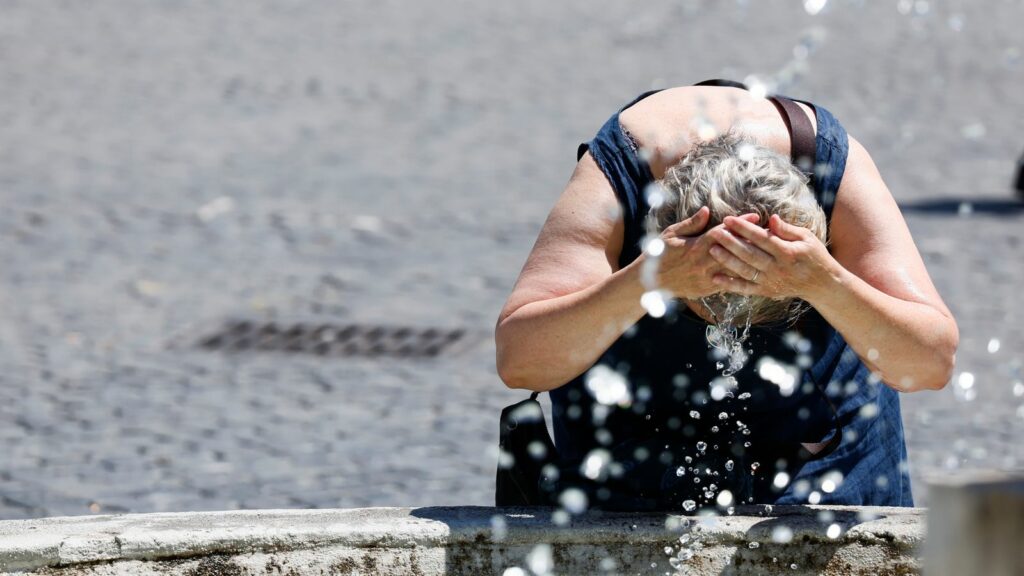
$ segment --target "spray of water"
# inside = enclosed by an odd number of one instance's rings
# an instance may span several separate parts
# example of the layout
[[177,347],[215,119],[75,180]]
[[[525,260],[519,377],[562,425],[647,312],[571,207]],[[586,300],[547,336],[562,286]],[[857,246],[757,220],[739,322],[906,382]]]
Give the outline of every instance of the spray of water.
[[[720,294],[701,298],[701,302],[715,322],[706,328],[706,338],[710,347],[719,351],[727,363],[720,363],[719,367],[722,371],[722,376],[728,378],[743,368],[750,357],[742,345],[748,340],[751,323],[750,297],[731,294]],[[738,322],[742,316],[742,322]]]

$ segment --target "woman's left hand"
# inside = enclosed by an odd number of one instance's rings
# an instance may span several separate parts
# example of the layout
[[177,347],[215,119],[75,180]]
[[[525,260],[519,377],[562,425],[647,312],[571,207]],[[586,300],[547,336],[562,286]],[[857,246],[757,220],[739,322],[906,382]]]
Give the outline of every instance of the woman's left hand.
[[719,244],[711,248],[710,253],[729,273],[716,274],[712,280],[721,287],[723,292],[762,296],[776,299],[799,298],[810,301],[820,292],[827,289],[828,281],[838,276],[835,272],[839,265],[821,241],[808,229],[787,223],[777,215],[771,215],[767,229],[757,225],[757,218],[745,219],[731,216],[724,219],[725,227],[716,230],[714,240]]

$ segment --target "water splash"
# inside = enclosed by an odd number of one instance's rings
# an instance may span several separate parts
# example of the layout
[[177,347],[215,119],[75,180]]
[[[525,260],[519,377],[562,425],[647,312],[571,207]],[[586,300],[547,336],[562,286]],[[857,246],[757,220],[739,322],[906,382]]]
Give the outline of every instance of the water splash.
[[[709,324],[706,330],[706,338],[709,345],[723,356],[727,363],[719,365],[723,377],[730,377],[745,366],[749,356],[743,345],[749,337],[751,322],[750,297],[730,294],[720,294],[699,299],[714,320],[714,324]],[[736,322],[743,316],[741,326]]]

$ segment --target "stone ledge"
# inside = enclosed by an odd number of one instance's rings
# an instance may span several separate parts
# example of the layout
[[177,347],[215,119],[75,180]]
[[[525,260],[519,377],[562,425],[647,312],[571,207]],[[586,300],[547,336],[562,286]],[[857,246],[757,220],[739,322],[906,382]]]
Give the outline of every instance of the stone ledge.
[[[864,507],[740,507],[735,516],[692,518],[663,513],[634,514],[589,512],[560,527],[551,522],[551,508],[502,509],[477,507],[380,508],[333,510],[274,510],[64,517],[0,522],[0,569],[3,573],[76,574],[385,574],[500,574],[509,567],[526,566],[526,556],[538,545],[547,545],[556,574],[663,574],[671,571],[664,548],[676,544],[684,531],[702,543],[686,566],[688,574],[917,574],[925,518],[923,509]],[[773,542],[772,531],[782,524],[793,532],[789,543]],[[830,524],[839,525],[839,536],[831,539],[825,532]]]

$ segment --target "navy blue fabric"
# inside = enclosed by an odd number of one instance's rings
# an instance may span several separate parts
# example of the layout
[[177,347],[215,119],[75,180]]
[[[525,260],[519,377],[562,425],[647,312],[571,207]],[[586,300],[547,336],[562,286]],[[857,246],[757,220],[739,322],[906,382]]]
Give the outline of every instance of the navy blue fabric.
[[[624,375],[634,400],[629,407],[598,407],[584,385],[585,374],[550,392],[554,435],[565,469],[570,469],[598,447],[619,455],[642,443],[645,459],[656,459],[664,467],[677,466],[688,451],[675,449],[702,440],[730,447],[738,461],[763,463],[753,476],[755,501],[763,503],[807,503],[808,491],[819,490],[821,503],[902,506],[912,506],[906,452],[897,393],[875,379],[838,332],[812,309],[794,326],[752,326],[748,347],[754,352],[744,368],[735,375],[738,385],[735,396],[748,392],[751,399],[741,402],[735,398],[703,403],[720,371],[705,338],[706,323],[683,307],[673,308],[662,318],[645,317],[623,334],[596,362]],[[578,158],[589,152],[612,185],[622,205],[625,229],[620,268],[638,257],[648,207],[643,190],[654,180],[630,135],[619,125],[619,112],[652,93],[648,91],[611,116],[590,142],[580,145]],[[829,219],[849,151],[847,131],[826,108],[813,105],[817,118],[814,193]],[[800,383],[789,397],[781,394],[777,386],[760,378],[755,367],[764,356],[801,368]],[[843,424],[844,432],[839,448],[821,459],[808,461],[796,457],[800,442],[824,442],[835,430],[832,410],[820,391],[825,389]],[[711,429],[720,411],[735,413],[752,432],[747,438],[726,438]],[[822,488],[822,475],[837,471],[843,480],[830,492]],[[776,471],[786,471],[792,480],[781,491],[772,484]],[[693,409],[701,416],[698,420],[688,416]],[[637,494],[611,495],[628,499]],[[744,449],[742,441],[749,439],[751,446]],[[638,493],[655,487],[636,487]],[[601,509],[601,500],[591,504]]]

